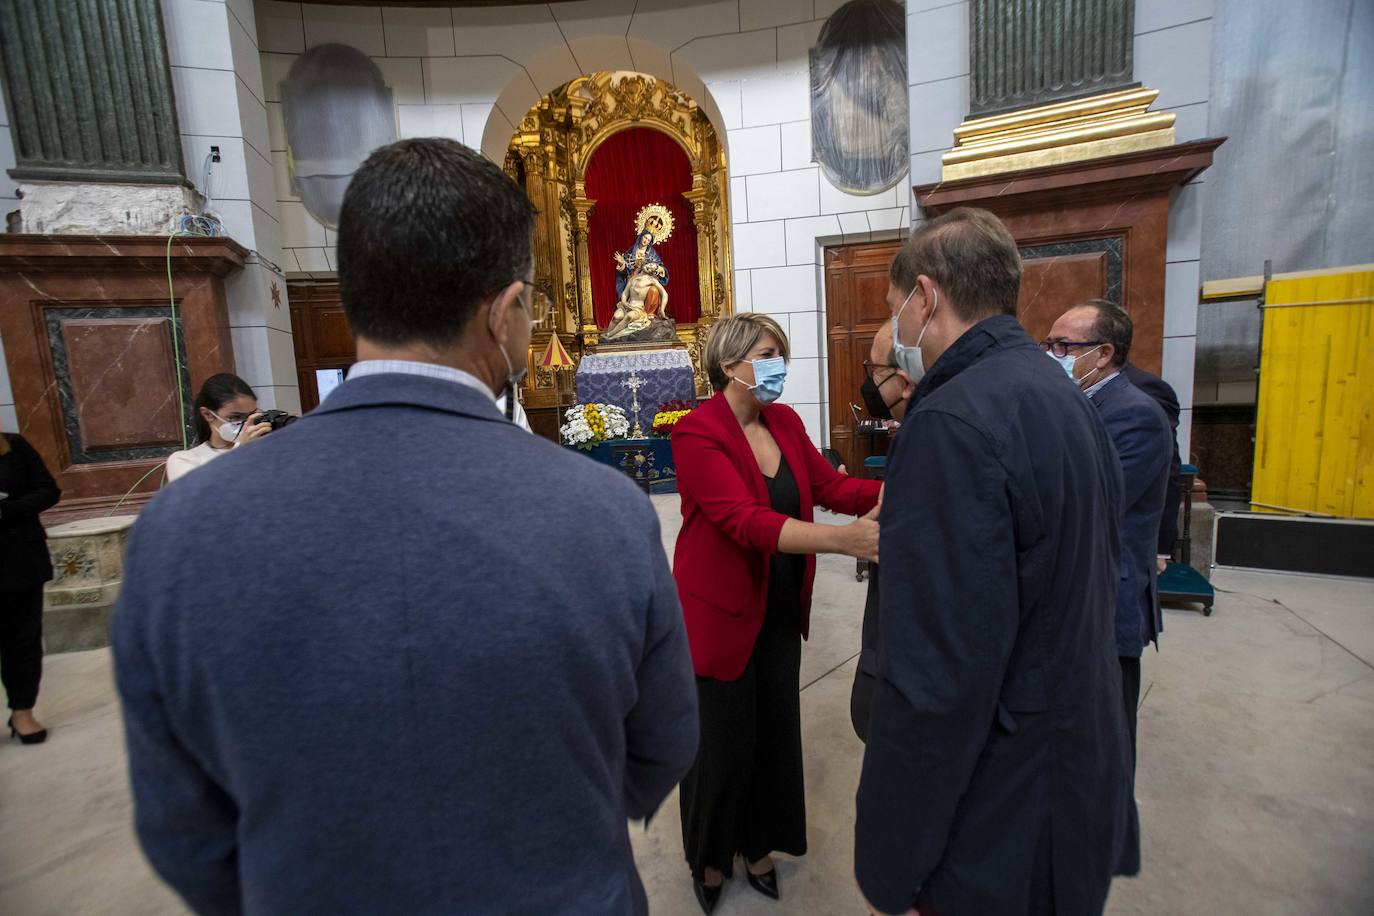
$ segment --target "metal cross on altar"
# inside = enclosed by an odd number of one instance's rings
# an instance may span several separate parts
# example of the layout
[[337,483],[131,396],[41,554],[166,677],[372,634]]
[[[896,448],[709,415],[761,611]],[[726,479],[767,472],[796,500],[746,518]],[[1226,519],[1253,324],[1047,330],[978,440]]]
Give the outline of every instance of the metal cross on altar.
[[632,391],[632,402],[634,418],[634,422],[631,432],[631,438],[643,438],[639,415],[640,407],[638,399],[638,390],[646,384],[646,380],[638,376],[637,371],[632,370],[625,381],[620,382],[622,386]]

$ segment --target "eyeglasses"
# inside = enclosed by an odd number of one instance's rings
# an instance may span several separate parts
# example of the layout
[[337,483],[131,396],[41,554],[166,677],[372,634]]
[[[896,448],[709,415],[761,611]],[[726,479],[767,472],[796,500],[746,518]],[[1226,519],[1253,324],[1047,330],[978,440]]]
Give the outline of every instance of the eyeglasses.
[[1069,351],[1076,348],[1100,346],[1103,341],[1072,341],[1059,339],[1053,340],[1047,339],[1040,342],[1040,349],[1051,353],[1055,356],[1061,358],[1069,355]]
[[552,311],[552,297],[543,287],[538,285],[533,280],[525,279],[520,281],[531,291],[527,304],[533,322],[537,325],[543,323]]
[[[871,360],[865,359],[863,365],[868,378],[880,385],[891,379],[893,374],[899,370],[899,367],[887,364],[874,364]],[[880,379],[877,374],[884,371],[888,373]]]

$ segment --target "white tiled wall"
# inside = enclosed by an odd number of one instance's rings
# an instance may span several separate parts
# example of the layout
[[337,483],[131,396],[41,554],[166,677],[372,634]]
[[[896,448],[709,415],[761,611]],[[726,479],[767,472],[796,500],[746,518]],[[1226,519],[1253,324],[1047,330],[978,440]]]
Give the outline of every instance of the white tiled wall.
[[[938,181],[941,176],[941,156],[952,146],[954,131],[967,115],[969,108],[969,83],[968,2],[943,3],[930,0],[908,0],[907,35],[908,69],[910,86],[909,109],[910,122],[911,184],[920,185]],[[912,206],[913,223],[919,221],[920,214],[913,201],[904,201]]]
[[[1174,111],[1177,142],[1206,138],[1212,52],[1212,28],[1213,0],[1136,0],[1134,59],[1135,78],[1146,87],[1161,90],[1153,109]],[[1200,241],[1207,172],[1175,192],[1171,202],[1165,283],[1163,376],[1175,389],[1182,409],[1178,433],[1180,450],[1186,461],[1190,451],[1196,345],[1197,313],[1200,290]]]
[[[283,266],[292,265],[284,253],[265,96],[263,57],[258,44],[258,28],[251,0],[161,0],[187,178],[207,197],[207,209],[220,217],[228,235],[252,252],[248,265],[225,281],[237,373],[256,389],[261,406],[300,411],[294,358],[263,360],[261,354],[282,349],[272,341],[283,338],[290,357],[291,327]],[[220,163],[208,162],[211,146],[220,148]],[[275,283],[279,304],[274,304],[272,288]]]
[[[358,8],[257,0],[257,23],[277,197],[287,270],[318,271],[331,269],[330,237],[290,194],[286,177],[285,144],[277,86],[298,54],[324,40],[356,46],[374,59],[397,94],[399,136],[449,136],[502,161],[515,125],[542,95],[580,74],[608,69],[635,69],[667,80],[697,99],[724,137],[728,153],[736,309],[767,311],[785,322],[796,358],[783,399],[798,409],[818,445],[827,440],[822,287],[818,268],[821,245],[893,235],[910,221],[908,182],[870,198],[845,194],[832,187],[811,160],[808,51],[837,0],[587,0],[543,6],[440,9]],[[966,34],[958,30],[938,40],[966,47]],[[941,129],[946,147],[963,110]],[[947,13],[936,25],[947,28]]]

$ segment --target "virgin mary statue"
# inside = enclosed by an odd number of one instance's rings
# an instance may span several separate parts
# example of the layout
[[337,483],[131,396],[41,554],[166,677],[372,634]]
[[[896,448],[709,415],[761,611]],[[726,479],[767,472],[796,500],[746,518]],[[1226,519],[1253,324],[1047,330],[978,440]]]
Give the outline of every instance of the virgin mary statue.
[[675,340],[675,322],[667,315],[668,295],[666,286],[669,281],[668,271],[655,247],[656,243],[666,241],[673,229],[672,213],[660,204],[652,204],[640,210],[637,216],[635,242],[626,251],[615,253],[617,304],[610,323],[602,337],[605,341],[632,342],[655,342]]

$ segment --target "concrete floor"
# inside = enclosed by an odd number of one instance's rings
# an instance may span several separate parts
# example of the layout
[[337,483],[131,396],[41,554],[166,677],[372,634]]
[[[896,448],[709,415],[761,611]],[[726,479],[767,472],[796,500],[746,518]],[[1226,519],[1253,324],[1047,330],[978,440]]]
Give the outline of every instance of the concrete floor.
[[[1110,914],[1365,914],[1374,912],[1374,584],[1301,577],[1220,571],[1213,579],[1220,592],[1213,616],[1169,610],[1162,652],[1145,658],[1138,789],[1143,827],[1144,871],[1140,878],[1116,882],[1108,908]],[[106,649],[49,657],[38,712],[54,733],[45,746],[0,745],[0,911],[10,916],[183,913],[180,902],[152,875],[132,836],[121,731]],[[805,646],[801,677],[810,852],[804,859],[779,862],[783,901],[768,902],[737,878],[727,889],[719,914],[857,914],[863,911],[852,881],[853,802],[862,750],[849,725],[848,704],[864,591],[849,560],[829,556],[820,561],[811,641]],[[682,858],[676,798],[671,796],[649,830],[630,828],[637,857],[655,914],[693,916],[698,913]],[[676,497],[656,497],[669,549],[677,529]]]

